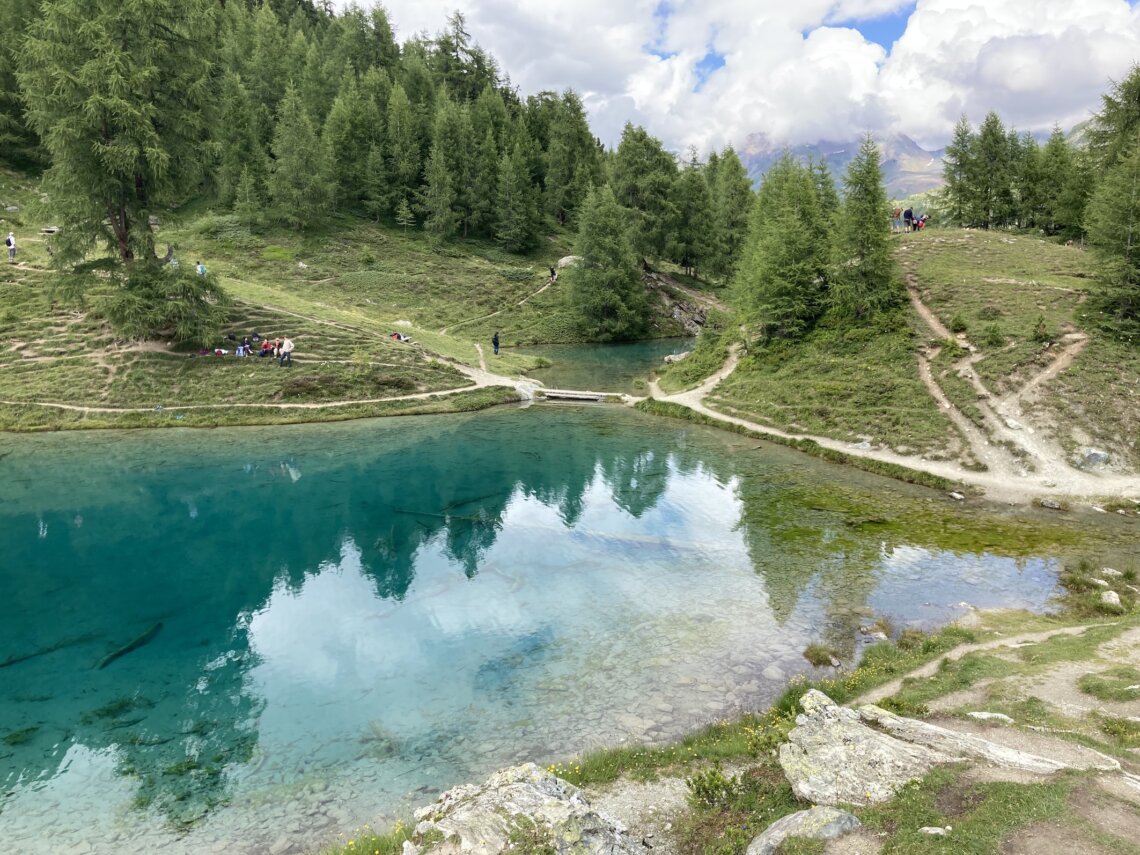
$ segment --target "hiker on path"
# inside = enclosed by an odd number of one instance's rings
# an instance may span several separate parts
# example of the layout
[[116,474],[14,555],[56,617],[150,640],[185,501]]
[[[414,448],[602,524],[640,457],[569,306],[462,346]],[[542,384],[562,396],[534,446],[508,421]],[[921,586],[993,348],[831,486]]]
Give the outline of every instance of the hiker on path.
[[8,260],[14,264],[16,256],[16,240],[13,231],[10,231],[6,239],[6,244],[8,252]]
[[292,353],[294,349],[294,343],[287,335],[281,343],[280,349],[279,366],[287,365],[292,368]]
[[903,211],[904,232],[909,234],[912,230],[914,217],[912,208],[908,207]]
[[552,283],[557,280],[557,269],[553,266],[549,266],[550,274],[550,282]]
[[499,333],[495,332],[492,338],[493,352],[495,355],[499,355],[500,345]]

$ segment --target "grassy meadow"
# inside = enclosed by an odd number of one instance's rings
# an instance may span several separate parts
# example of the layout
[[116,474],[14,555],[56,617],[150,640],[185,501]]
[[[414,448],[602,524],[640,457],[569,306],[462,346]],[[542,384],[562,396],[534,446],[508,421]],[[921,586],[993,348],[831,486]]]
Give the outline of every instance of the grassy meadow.
[[[222,338],[207,345],[231,351],[223,357],[197,355],[200,347],[120,340],[98,313],[98,288],[80,302],[56,285],[45,240],[34,179],[0,170],[0,200],[20,208],[1,224],[18,232],[18,264],[0,267],[0,402],[0,429],[24,430],[116,426],[259,424],[407,413],[465,411],[514,399],[509,388],[462,391],[445,396],[401,401],[376,401],[468,389],[473,384],[454,364],[480,365],[480,344],[489,361],[491,336],[498,331],[505,350],[488,367],[503,375],[523,374],[538,363],[534,358],[512,355],[512,345],[576,341],[580,336],[560,281],[548,286],[548,268],[569,252],[572,235],[558,231],[528,256],[511,255],[489,242],[432,243],[420,231],[392,229],[349,216],[333,217],[322,229],[300,232],[256,226],[191,205],[160,225],[155,239],[160,248],[171,243],[182,266],[203,262],[231,297]],[[296,346],[293,369],[281,368],[271,359],[233,357],[235,344],[223,335],[291,336]],[[654,323],[655,335],[676,335],[680,330],[660,305]],[[410,338],[410,343],[391,339],[394,331]],[[45,403],[99,411],[66,410]]]

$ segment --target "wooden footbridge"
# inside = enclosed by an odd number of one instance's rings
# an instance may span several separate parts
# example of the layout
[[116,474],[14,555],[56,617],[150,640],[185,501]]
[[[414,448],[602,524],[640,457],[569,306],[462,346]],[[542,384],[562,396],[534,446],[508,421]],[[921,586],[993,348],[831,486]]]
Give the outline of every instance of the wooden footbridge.
[[536,398],[552,401],[597,402],[603,402],[612,397],[622,397],[613,393],[606,393],[578,390],[564,390],[544,388],[539,388],[536,392]]

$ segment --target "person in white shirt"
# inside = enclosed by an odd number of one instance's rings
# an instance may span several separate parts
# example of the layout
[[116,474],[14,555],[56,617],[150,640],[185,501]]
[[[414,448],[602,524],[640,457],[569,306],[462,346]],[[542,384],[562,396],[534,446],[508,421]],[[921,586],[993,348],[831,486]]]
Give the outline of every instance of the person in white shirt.
[[281,344],[279,362],[280,367],[286,365],[292,368],[292,353],[294,349],[294,344],[292,340],[286,336]]

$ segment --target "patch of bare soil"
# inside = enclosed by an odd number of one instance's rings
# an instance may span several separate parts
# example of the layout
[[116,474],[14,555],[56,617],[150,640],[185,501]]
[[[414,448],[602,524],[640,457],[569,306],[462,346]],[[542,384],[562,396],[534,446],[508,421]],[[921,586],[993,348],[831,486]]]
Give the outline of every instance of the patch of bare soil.
[[965,782],[943,788],[935,797],[935,804],[938,809],[945,817],[954,818],[970,812],[984,801],[984,795],[973,789],[969,782]]
[[983,710],[990,697],[989,687],[999,680],[995,679],[985,679],[965,689],[933,699],[927,703],[927,707],[933,712],[947,712],[968,707],[972,710]]
[[1069,802],[1071,810],[1078,815],[1084,817],[1101,831],[1125,841],[1130,841],[1136,847],[1135,851],[1140,852],[1140,845],[1136,845],[1140,838],[1140,814],[1133,805],[1124,803],[1102,790],[1093,788],[1079,787],[1074,790]]
[[1135,809],[1140,809],[1140,783],[1125,776],[1101,775],[1096,779],[1100,789],[1117,798],[1132,805]]
[[683,778],[668,777],[649,782],[620,780],[611,785],[585,791],[595,809],[617,820],[626,827],[630,840],[644,844],[645,851],[660,855],[678,855],[672,829],[677,817],[686,810],[688,789]]
[[824,851],[824,855],[879,855],[882,849],[882,843],[876,834],[866,829],[861,829],[850,834],[828,841]]
[[[897,679],[864,693],[850,704],[852,707],[867,703],[877,703],[901,690],[903,680],[933,676],[945,661],[955,661],[971,652],[982,651],[990,651],[1003,647],[1015,647],[1035,642],[1041,642],[1058,635],[1081,635],[1088,626],[1072,626],[1031,633],[1026,633],[979,643],[961,645],[929,663]],[[977,626],[984,622],[984,614],[973,612],[958,622],[963,626]]]
[[[1022,697],[1034,696],[1045,700],[1063,714],[1070,717],[1082,718],[1094,712],[1100,712],[1119,717],[1140,716],[1140,701],[1115,702],[1102,700],[1080,690],[1077,684],[1081,677],[1106,670],[1109,664],[1082,662],[1064,663],[1041,675],[1014,683],[1012,688]],[[1140,653],[1133,653],[1137,657],[1130,660],[1128,665],[1140,660]]]
[[1113,851],[1098,844],[1086,833],[1058,823],[1043,822],[1033,824],[1018,831],[1003,843],[1001,850],[1002,855],[1078,855],[1115,855]]

